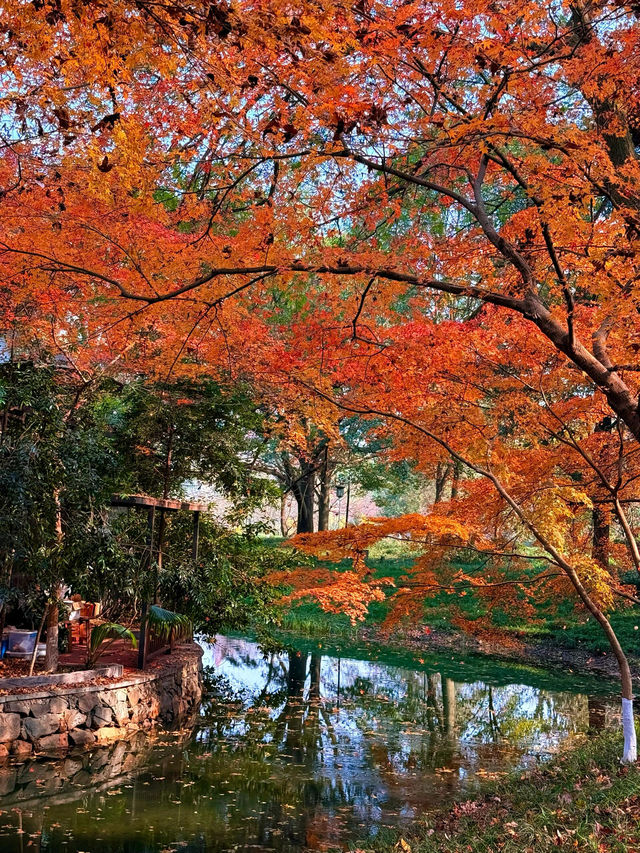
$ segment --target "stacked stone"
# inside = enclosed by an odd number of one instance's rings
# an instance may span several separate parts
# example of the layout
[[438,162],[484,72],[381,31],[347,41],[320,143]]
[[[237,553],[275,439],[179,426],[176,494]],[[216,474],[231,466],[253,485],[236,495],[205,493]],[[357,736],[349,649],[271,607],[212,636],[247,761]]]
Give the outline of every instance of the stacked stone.
[[32,752],[49,753],[76,747],[100,745],[124,738],[157,722],[169,725],[177,723],[196,709],[201,699],[201,648],[195,644],[160,662],[156,672],[120,680],[108,685],[90,685],[56,691],[40,691],[36,694],[0,697],[0,759],[7,759],[9,755],[26,756]]

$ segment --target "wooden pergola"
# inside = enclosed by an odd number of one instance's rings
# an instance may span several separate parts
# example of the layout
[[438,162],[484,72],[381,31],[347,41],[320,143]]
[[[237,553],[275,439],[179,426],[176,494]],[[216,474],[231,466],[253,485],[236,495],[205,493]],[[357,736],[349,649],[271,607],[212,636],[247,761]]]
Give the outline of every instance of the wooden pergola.
[[[200,516],[202,512],[207,510],[207,505],[199,502],[192,502],[166,498],[157,498],[147,495],[121,495],[117,494],[112,496],[111,503],[112,507],[142,510],[147,512],[147,546],[145,559],[150,565],[154,551],[154,544],[156,520],[156,512],[162,518],[165,512],[187,511],[193,513],[192,557],[197,560],[199,543]],[[146,613],[150,602],[144,601],[142,605],[142,613],[138,652],[138,667],[143,670],[146,663],[147,646]],[[162,565],[162,543],[159,543],[155,577],[153,603],[157,603],[158,567]]]

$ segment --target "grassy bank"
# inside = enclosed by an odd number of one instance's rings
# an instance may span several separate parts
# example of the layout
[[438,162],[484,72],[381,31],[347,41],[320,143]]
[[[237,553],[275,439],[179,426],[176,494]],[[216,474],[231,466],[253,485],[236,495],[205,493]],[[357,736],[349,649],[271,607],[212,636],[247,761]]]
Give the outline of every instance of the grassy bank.
[[[462,609],[466,618],[472,620],[478,619],[485,625],[489,620],[506,635],[525,642],[547,641],[570,649],[575,648],[594,654],[610,653],[608,643],[599,625],[584,614],[576,614],[571,601],[562,602],[555,608],[552,616],[540,610],[539,617],[535,622],[519,621],[514,615],[495,609],[489,616],[478,601],[472,595],[461,599],[456,595],[456,606]],[[389,599],[372,604],[365,622],[354,629],[345,616],[325,613],[314,603],[306,603],[292,607],[285,616],[284,626],[287,630],[312,637],[327,636],[357,638],[362,629],[377,629],[383,624],[389,609]],[[625,649],[632,655],[640,654],[640,609],[636,607],[624,607],[610,615],[610,620]],[[455,630],[450,617],[451,594],[443,592],[426,600],[420,624],[433,630],[448,631]],[[367,561],[376,577],[391,577],[399,586],[412,565],[413,560],[406,553],[399,556],[380,556]],[[348,568],[346,561],[335,568]]]
[[538,770],[492,783],[481,794],[430,815],[400,839],[396,836],[371,842],[354,843],[352,847],[383,853],[393,850],[399,853],[533,853],[567,851],[592,851],[596,853],[632,853],[640,851],[640,769],[636,767],[620,767],[619,762],[622,746],[620,738],[606,733]]

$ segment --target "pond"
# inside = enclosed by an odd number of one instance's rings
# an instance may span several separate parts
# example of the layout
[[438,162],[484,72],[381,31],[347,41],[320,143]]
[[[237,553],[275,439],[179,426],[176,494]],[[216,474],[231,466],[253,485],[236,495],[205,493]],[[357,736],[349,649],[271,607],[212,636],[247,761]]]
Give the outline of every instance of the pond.
[[130,741],[52,761],[29,761],[4,770],[0,801],[0,849],[5,853],[204,853],[227,850],[290,851],[341,849],[349,839],[365,846],[367,837],[402,826],[461,791],[471,791],[485,778],[542,761],[589,731],[605,726],[618,705],[606,695],[611,686],[601,680],[580,678],[450,653],[421,658],[364,645],[343,646],[289,639],[288,650],[264,656],[255,642],[239,637],[221,637],[204,651],[210,692],[193,727],[153,738],[140,733]]

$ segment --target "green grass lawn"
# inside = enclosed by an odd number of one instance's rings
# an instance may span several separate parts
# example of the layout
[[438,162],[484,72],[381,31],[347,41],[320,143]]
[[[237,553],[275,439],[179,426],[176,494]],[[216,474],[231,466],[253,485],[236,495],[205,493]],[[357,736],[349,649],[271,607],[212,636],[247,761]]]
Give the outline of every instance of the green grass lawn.
[[371,841],[354,841],[353,848],[374,853],[473,853],[555,853],[559,851],[591,851],[595,853],[627,853],[640,850],[640,770],[637,766],[621,767],[618,760],[622,750],[621,737],[606,733],[537,770],[513,775],[488,783],[482,793],[431,814],[400,836],[390,835]]

